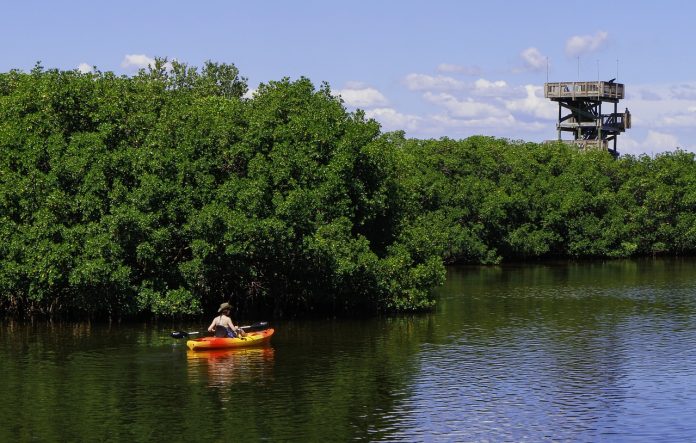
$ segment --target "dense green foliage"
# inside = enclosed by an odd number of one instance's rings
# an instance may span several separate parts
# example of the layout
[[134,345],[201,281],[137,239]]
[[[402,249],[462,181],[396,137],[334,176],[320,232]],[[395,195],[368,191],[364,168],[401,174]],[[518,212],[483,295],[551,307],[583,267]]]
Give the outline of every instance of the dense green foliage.
[[423,211],[414,224],[421,227],[418,236],[431,239],[431,246],[449,263],[496,263],[502,260],[519,260],[549,258],[608,258],[665,254],[684,255],[696,253],[696,165],[694,154],[680,151],[654,156],[623,156],[616,160],[606,152],[598,151],[583,152],[564,144],[541,144],[514,142],[486,137],[472,137],[465,140],[405,140],[406,149],[415,165],[408,185]]
[[362,113],[348,113],[326,85],[317,90],[308,79],[262,84],[251,99],[242,98],[248,87],[234,66],[207,63],[201,72],[176,62],[170,70],[161,59],[156,66],[133,77],[118,77],[110,73],[85,74],[36,68],[30,73],[11,72],[0,75],[0,300],[8,311],[111,315],[197,313],[230,298],[239,310],[283,314],[315,310],[328,311],[419,309],[433,304],[429,289],[443,280],[442,262],[433,254],[412,253],[409,243],[401,240],[406,219],[398,153],[376,123],[365,119]]
[[613,158],[605,152],[581,152],[564,145],[542,145],[482,137],[459,140],[411,140],[398,133],[381,133],[379,125],[360,112],[350,113],[325,84],[318,89],[307,79],[271,81],[246,98],[247,84],[233,65],[207,63],[201,71],[175,62],[169,67],[160,59],[155,67],[130,78],[109,73],[45,70],[38,65],[31,73],[11,72],[0,75],[0,306],[13,313],[72,313],[77,315],[194,314],[229,299],[242,311],[288,315],[301,312],[368,312],[422,309],[433,305],[429,288],[442,282],[445,263],[495,263],[506,260],[564,257],[613,257],[696,253],[696,163],[694,155],[680,151],[656,156]]

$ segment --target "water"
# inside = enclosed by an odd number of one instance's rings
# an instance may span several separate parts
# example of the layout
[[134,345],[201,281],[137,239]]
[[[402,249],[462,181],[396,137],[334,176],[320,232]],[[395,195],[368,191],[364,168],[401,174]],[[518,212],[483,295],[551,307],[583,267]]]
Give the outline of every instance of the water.
[[[648,260],[450,269],[446,285],[438,290],[439,304],[435,313],[383,319],[279,322],[270,346],[254,349],[192,353],[170,336],[171,324],[105,325],[39,323],[31,325],[6,322],[0,325],[0,441],[282,441],[286,440],[455,441],[691,441],[696,439],[696,275],[696,260]],[[190,330],[207,326],[208,318],[201,323],[184,325]]]

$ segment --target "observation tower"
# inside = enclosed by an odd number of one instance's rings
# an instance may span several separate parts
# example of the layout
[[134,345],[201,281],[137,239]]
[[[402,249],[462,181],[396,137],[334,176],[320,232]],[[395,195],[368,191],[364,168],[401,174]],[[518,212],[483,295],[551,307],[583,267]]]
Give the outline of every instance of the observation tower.
[[[559,82],[545,83],[544,88],[545,97],[558,103],[558,121],[556,126],[558,133],[558,141],[573,144],[582,149],[607,149],[613,156],[618,156],[617,145],[617,136],[631,127],[631,115],[627,108],[621,113],[617,111],[619,101],[624,98],[624,84],[616,83],[613,79],[608,81],[568,82]],[[562,140],[562,132],[570,132],[574,139]],[[606,103],[605,108],[613,106],[613,112],[602,114],[602,106]]]

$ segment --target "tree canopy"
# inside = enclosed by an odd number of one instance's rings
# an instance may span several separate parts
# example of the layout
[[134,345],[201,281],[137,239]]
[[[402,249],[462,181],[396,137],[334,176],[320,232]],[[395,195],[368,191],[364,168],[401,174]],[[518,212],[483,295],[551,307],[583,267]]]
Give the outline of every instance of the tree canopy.
[[433,246],[447,263],[498,263],[502,261],[559,258],[611,258],[662,255],[690,255],[696,253],[696,195],[693,190],[696,179],[695,154],[677,150],[652,157],[645,155],[637,157],[628,155],[615,159],[606,151],[581,151],[564,143],[538,144],[476,136],[463,140],[406,140],[406,151],[414,163],[408,185],[422,210],[415,224],[421,226],[421,238],[429,234],[436,239]]
[[159,59],[155,65],[130,77],[101,72],[47,70],[38,65],[30,72],[11,71],[0,75],[0,305],[8,312],[24,316],[31,313],[108,316],[195,314],[228,300],[243,312],[286,315],[316,312],[369,313],[425,309],[434,304],[430,289],[443,281],[445,263],[493,264],[506,260],[676,254],[693,254],[696,250],[696,164],[693,154],[680,151],[649,157],[621,156],[617,161],[605,152],[582,152],[562,144],[543,145],[478,136],[462,140],[419,140],[406,138],[402,132],[383,133],[378,123],[358,111],[350,113],[325,83],[318,88],[308,79],[270,81],[249,95],[247,83],[234,65],[207,62],[201,69]]
[[1,303],[11,312],[73,313],[78,315],[191,314],[230,299],[238,309],[288,315],[316,310],[327,311],[418,309],[432,305],[429,288],[442,281],[444,270],[438,257],[413,252],[400,238],[405,221],[398,151],[376,123],[359,112],[349,113],[326,84],[317,89],[308,79],[274,81],[260,86],[250,98],[244,98],[248,86],[233,65],[207,63],[201,70],[159,59],[156,65],[130,78],[111,73],[46,70],[39,65],[29,74],[14,71],[0,75],[0,290]]

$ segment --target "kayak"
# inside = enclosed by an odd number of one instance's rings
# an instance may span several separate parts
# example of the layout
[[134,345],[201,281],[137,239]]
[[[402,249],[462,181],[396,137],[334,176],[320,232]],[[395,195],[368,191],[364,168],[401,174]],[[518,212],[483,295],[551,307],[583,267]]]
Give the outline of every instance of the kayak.
[[271,328],[260,331],[252,332],[247,333],[244,337],[227,338],[211,337],[205,337],[186,341],[188,348],[195,351],[202,350],[232,348],[254,346],[261,345],[269,341],[274,332],[274,329]]

